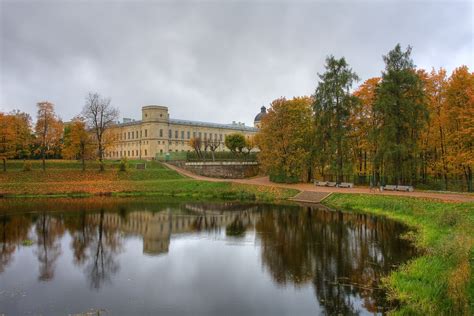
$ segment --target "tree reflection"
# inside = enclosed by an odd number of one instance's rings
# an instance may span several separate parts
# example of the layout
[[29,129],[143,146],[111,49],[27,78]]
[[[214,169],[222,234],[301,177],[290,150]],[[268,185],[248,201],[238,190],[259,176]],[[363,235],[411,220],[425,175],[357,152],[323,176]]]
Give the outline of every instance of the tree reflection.
[[89,223],[86,211],[82,210],[78,216],[70,216],[65,219],[65,225],[68,230],[70,234],[72,239],[71,243],[71,247],[73,251],[74,264],[81,266],[87,261],[88,257],[87,249],[89,245],[92,240],[92,236],[94,232],[92,227]]
[[65,229],[61,218],[52,217],[46,213],[41,213],[36,222],[37,248],[37,256],[39,263],[39,274],[38,279],[42,281],[48,281],[54,278],[55,263],[61,253],[61,246],[60,239],[64,233]]
[[95,227],[91,241],[88,246],[89,250],[88,258],[88,262],[85,269],[91,287],[97,289],[98,289],[106,282],[110,281],[112,275],[116,273],[119,269],[119,266],[116,260],[116,255],[121,251],[122,247],[121,238],[118,230],[108,228],[104,223],[104,210],[101,210],[98,217],[98,221]]
[[9,265],[12,260],[17,245],[28,238],[28,233],[31,223],[29,219],[25,215],[14,216],[2,215],[0,218],[0,273],[4,272],[5,268]]
[[[299,211],[296,209],[264,211],[256,226],[257,235],[260,239],[262,246],[262,261],[276,282],[280,284],[292,283],[298,286],[312,283],[318,300],[328,314],[340,314],[347,315],[359,313],[354,303],[360,296],[363,300],[364,306],[369,312],[378,312],[377,307],[386,306],[383,293],[378,287],[382,276],[386,275],[393,265],[404,261],[412,255],[408,242],[397,238],[403,228],[395,222],[368,216],[308,208]],[[399,249],[406,248],[406,252]]]

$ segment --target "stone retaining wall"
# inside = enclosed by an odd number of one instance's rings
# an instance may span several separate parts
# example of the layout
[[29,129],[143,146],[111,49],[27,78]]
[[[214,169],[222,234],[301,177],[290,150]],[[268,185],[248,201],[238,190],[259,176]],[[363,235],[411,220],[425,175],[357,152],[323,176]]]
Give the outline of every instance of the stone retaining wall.
[[238,179],[246,178],[251,177],[258,175],[259,169],[259,164],[256,162],[240,162],[234,161],[212,162],[213,161],[205,162],[192,162],[176,161],[174,162],[168,162],[184,169],[199,175],[204,176],[217,178]]

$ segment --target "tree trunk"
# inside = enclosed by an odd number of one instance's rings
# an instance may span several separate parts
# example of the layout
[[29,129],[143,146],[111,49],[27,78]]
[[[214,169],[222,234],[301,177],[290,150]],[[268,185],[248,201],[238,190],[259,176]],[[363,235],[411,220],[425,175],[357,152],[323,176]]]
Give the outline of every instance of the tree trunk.
[[85,171],[85,144],[83,143],[81,143],[81,155],[82,167],[82,171]]
[[465,168],[464,167],[465,181],[466,179],[467,190],[468,192],[472,192],[473,191],[472,184],[472,170],[469,166]]
[[45,151],[43,147],[42,152],[42,168],[44,172],[46,168],[45,163]]
[[7,171],[6,166],[6,158],[3,158],[3,171],[6,172]]
[[102,173],[105,169],[103,162],[103,150],[101,140],[99,140],[99,169]]

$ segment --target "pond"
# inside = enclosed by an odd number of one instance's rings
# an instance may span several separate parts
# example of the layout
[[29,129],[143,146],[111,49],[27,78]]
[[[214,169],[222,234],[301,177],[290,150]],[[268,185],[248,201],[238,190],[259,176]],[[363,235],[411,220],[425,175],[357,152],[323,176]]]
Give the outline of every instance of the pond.
[[381,278],[414,255],[414,248],[401,235],[408,231],[403,225],[384,218],[329,210],[319,206],[284,205],[245,203],[166,202],[154,199],[97,198],[93,199],[63,199],[24,201],[3,200],[0,209],[0,315],[65,315],[69,314],[120,315],[182,314],[193,315],[255,315],[382,314],[390,308],[381,286]]

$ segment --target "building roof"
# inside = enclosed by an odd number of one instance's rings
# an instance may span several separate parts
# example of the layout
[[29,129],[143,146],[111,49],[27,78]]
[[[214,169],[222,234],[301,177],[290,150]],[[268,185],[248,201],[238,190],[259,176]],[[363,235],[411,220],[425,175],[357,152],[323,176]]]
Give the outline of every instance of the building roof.
[[244,124],[239,124],[235,123],[231,124],[224,124],[207,122],[195,121],[187,120],[175,119],[171,119],[169,120],[171,124],[188,125],[206,127],[216,128],[231,129],[245,131],[252,131],[256,132],[257,130],[256,128],[243,125]]
[[263,117],[266,116],[267,112],[266,111],[266,107],[264,106],[261,107],[261,112],[256,115],[254,121],[255,122],[260,122]]
[[[170,124],[186,125],[204,127],[217,128],[230,129],[234,130],[241,131],[257,132],[259,130],[256,128],[236,123],[230,124],[224,124],[207,122],[187,120],[175,119],[170,118],[169,121]],[[115,126],[129,126],[138,125],[142,123],[141,119],[135,121],[119,123]]]

